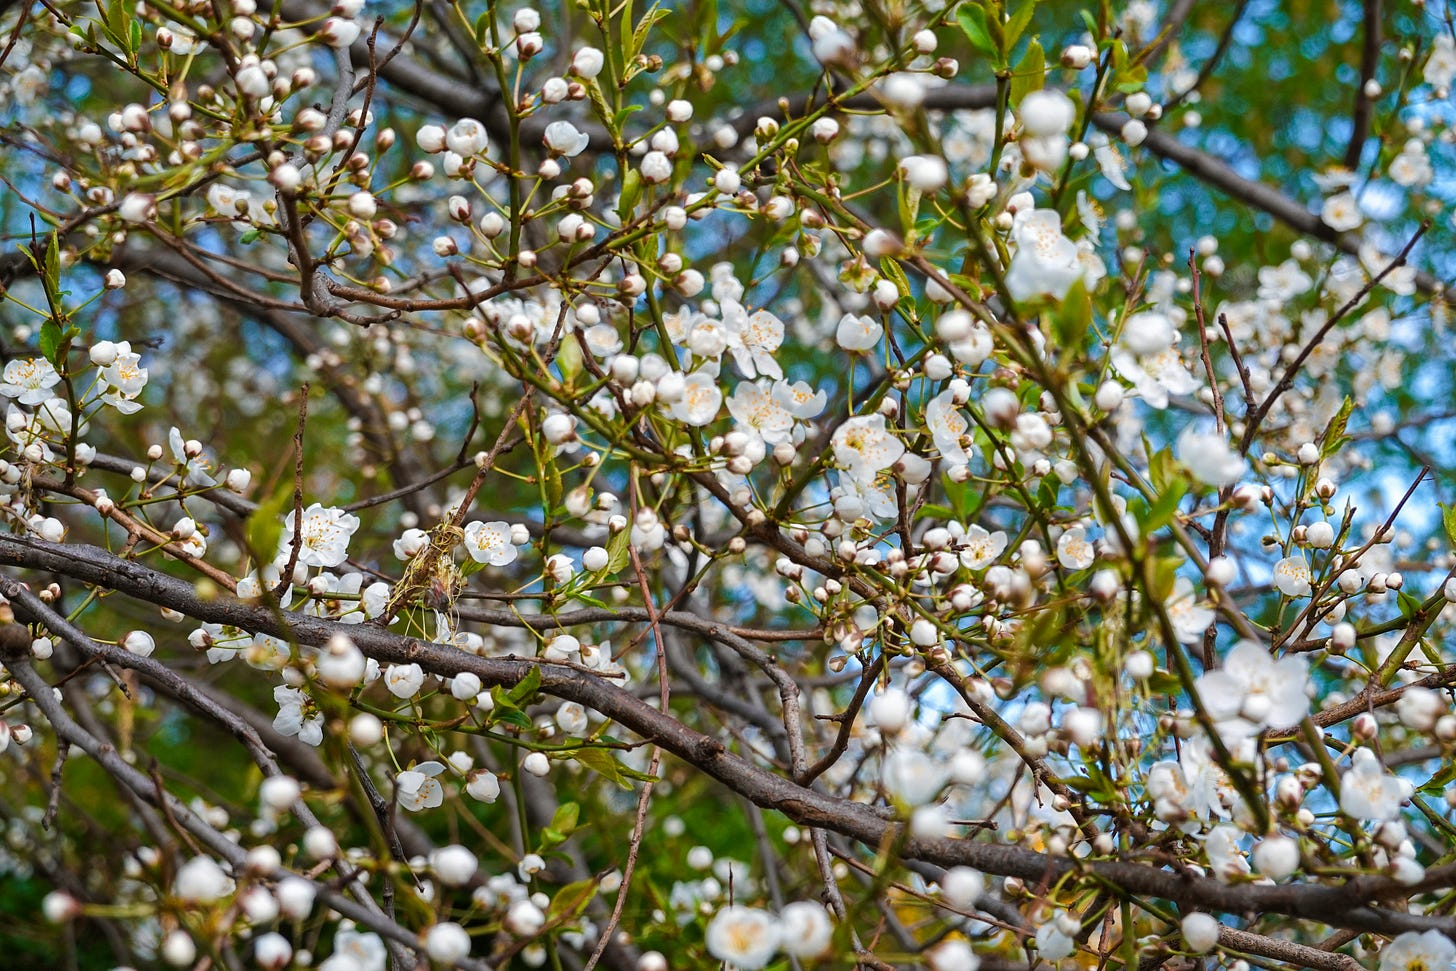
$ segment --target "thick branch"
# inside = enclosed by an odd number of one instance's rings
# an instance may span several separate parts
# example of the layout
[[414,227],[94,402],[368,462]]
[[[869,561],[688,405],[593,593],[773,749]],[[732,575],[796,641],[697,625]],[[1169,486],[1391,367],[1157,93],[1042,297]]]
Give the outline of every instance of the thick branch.
[[[231,598],[199,599],[192,585],[92,547],[52,544],[25,537],[0,537],[0,562],[55,572],[172,608],[193,617],[321,647],[335,632],[349,635],[367,655],[384,664],[415,663],[428,672],[445,678],[469,670],[489,685],[514,685],[534,669],[540,671],[542,692],[592,708],[763,807],[777,810],[799,824],[835,831],[874,848],[897,836],[900,825],[869,806],[805,789],[726,750],[721,742],[692,730],[632,694],[593,675],[564,666],[510,658],[484,658],[365,625],[345,625],[293,613],[281,614]],[[991,874],[1039,882],[1078,872],[1126,893],[1171,900],[1209,910],[1276,913],[1313,920],[1335,927],[1391,933],[1436,929],[1456,939],[1456,918],[1412,914],[1378,907],[1373,902],[1386,897],[1407,899],[1410,889],[1386,877],[1358,877],[1339,885],[1294,884],[1283,886],[1229,885],[1213,879],[1132,862],[1083,862],[1006,845],[993,845],[966,839],[909,839],[903,842],[903,856],[944,866],[967,865]],[[1456,881],[1456,873],[1442,871],[1437,881],[1442,887]]]

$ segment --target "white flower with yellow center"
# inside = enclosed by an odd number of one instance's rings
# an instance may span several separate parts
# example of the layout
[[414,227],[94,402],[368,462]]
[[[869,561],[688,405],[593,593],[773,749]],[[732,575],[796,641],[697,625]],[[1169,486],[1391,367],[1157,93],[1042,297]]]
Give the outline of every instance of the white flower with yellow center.
[[412,812],[417,812],[424,809],[437,807],[443,803],[444,789],[436,777],[445,771],[445,766],[437,761],[429,761],[416,765],[413,769],[401,772],[395,778],[396,800],[405,809]]
[[7,363],[3,371],[3,381],[0,385],[0,394],[17,399],[20,404],[35,405],[51,397],[49,389],[60,381],[60,377],[51,363],[43,358],[16,358]]
[[1337,232],[1344,232],[1358,228],[1363,222],[1363,217],[1358,204],[1352,193],[1345,191],[1330,197],[1324,201],[1320,219],[1329,227]]
[[504,566],[515,560],[518,553],[517,547],[512,543],[512,530],[510,524],[502,521],[486,522],[473,521],[464,526],[464,543],[466,550],[473,560],[493,566]]
[[1381,952],[1378,971],[1446,971],[1456,959],[1456,944],[1438,930],[1429,930],[1422,932],[1405,932],[1395,937]]
[[1064,569],[1075,571],[1085,569],[1091,566],[1095,559],[1095,550],[1091,542],[1087,540],[1084,527],[1077,526],[1064,531],[1057,542],[1057,559]]
[[[1456,45],[1449,34],[1443,31],[1436,31],[1430,54],[1423,69],[1423,81],[1434,88],[1448,88],[1456,78]],[[1382,960],[1381,971],[1387,971]]]
[[323,737],[324,717],[317,709],[310,697],[300,690],[286,685],[281,685],[274,688],[274,698],[280,709],[273,722],[273,729],[284,736],[297,736],[301,742],[313,746],[321,744]]
[[947,390],[938,395],[927,404],[924,417],[926,426],[930,432],[935,446],[946,460],[958,464],[965,464],[970,461],[961,442],[969,427],[969,422],[960,411],[954,399],[954,392]]
[[793,956],[807,959],[819,957],[827,952],[832,942],[834,927],[824,906],[816,901],[798,901],[786,905],[780,915],[783,928],[782,945],[785,952]]
[[673,418],[694,427],[706,426],[717,418],[723,399],[722,392],[718,386],[716,373],[700,369],[684,379],[681,398],[671,406],[670,413]]
[[773,390],[776,397],[786,410],[796,418],[805,420],[817,417],[823,410],[827,402],[827,393],[823,390],[815,391],[807,382],[797,381],[791,384],[787,381],[779,380],[774,383]]
[[390,693],[401,699],[408,699],[416,695],[425,684],[425,676],[418,664],[411,663],[403,665],[390,665],[384,672],[383,680]]
[[745,381],[738,384],[726,402],[730,414],[740,425],[757,433],[765,443],[772,445],[789,440],[794,423],[794,416],[784,407],[770,387]]
[[1300,597],[1309,595],[1312,589],[1310,568],[1303,555],[1295,555],[1280,560],[1273,568],[1273,584],[1283,595],[1291,597]]
[[728,328],[723,322],[707,316],[699,316],[685,337],[685,345],[696,357],[717,361],[732,341],[732,336]]
[[[1249,737],[1265,727],[1283,728],[1298,724],[1309,711],[1309,700],[1306,692],[1308,665],[1304,657],[1295,654],[1275,660],[1264,645],[1245,639],[1234,646],[1220,668],[1206,672],[1195,682],[1198,696],[1210,718],[1218,724],[1220,733],[1226,740]],[[1200,638],[1204,624],[1196,630],[1180,631],[1180,636],[1196,633]],[[1199,638],[1188,638],[1186,644]]]
[[359,518],[338,508],[324,507],[317,502],[304,509],[299,526],[295,527],[295,514],[290,512],[285,522],[285,528],[280,550],[280,558],[286,562],[295,543],[299,544],[298,562],[306,566],[329,567],[337,566],[346,560],[349,540],[360,525]]
[[1175,580],[1173,589],[1166,603],[1167,612],[1179,641],[1185,644],[1193,644],[1203,639],[1205,629],[1214,621],[1215,612],[1198,601],[1195,589],[1188,578],[1179,576]]
[[876,414],[850,418],[834,432],[832,443],[835,460],[853,477],[872,480],[877,473],[892,466],[905,452],[905,445],[887,429],[883,415]]
[[749,379],[760,375],[776,379],[783,378],[782,369],[773,356],[781,347],[785,333],[784,323],[773,314],[765,310],[759,310],[749,314],[738,302],[730,300],[722,304],[723,320],[731,335],[728,347],[740,372]]
[[1119,345],[1112,349],[1110,359],[1116,371],[1122,376],[1132,382],[1139,394],[1151,407],[1161,410],[1167,407],[1170,395],[1191,395],[1199,389],[1199,385],[1187,368],[1176,346],[1171,346],[1159,352],[1140,356]]
[[714,958],[727,962],[744,971],[756,971],[766,966],[773,957],[780,944],[781,928],[774,916],[767,911],[742,906],[730,905],[720,910],[708,925],[706,932],[706,948]]
[[[1396,819],[1400,815],[1400,804],[1411,795],[1410,783],[1387,772],[1379,758],[1369,749],[1361,748],[1352,753],[1351,768],[1341,776],[1340,807],[1342,811],[1359,820],[1376,822]],[[1386,962],[1382,959],[1381,968],[1386,968]]]
[[116,344],[116,358],[110,365],[101,369],[100,375],[107,388],[101,396],[103,400],[123,414],[133,414],[142,407],[134,400],[146,385],[149,377],[147,369],[139,366],[140,355],[132,352],[129,342],[121,341]]
[[959,556],[962,566],[970,570],[978,570],[987,567],[999,557],[1007,545],[1007,534],[1003,531],[989,532],[978,525],[972,524],[966,528]]
[[1191,425],[1179,436],[1175,445],[1175,455],[1182,464],[1186,466],[1195,479],[1210,486],[1221,487],[1236,484],[1247,470],[1247,464],[1243,456],[1232,448],[1224,435],[1216,431],[1200,432]]
[[842,349],[853,352],[863,352],[871,350],[877,345],[883,336],[883,326],[871,316],[846,314],[841,318],[836,331],[836,341]]
[[1078,278],[1086,278],[1089,288],[1099,276],[1088,272],[1090,265],[1084,265],[1078,245],[1062,233],[1060,213],[1049,209],[1037,209],[1016,213],[1010,238],[1015,248],[1005,279],[1007,292],[1017,303],[1041,296],[1061,300]]

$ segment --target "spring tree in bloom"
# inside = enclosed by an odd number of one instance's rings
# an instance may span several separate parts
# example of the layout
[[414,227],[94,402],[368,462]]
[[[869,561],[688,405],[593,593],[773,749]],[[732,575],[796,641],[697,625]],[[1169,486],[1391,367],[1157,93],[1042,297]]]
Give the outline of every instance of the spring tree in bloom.
[[6,967],[437,968],[1194,968],[1447,969],[1456,955],[1456,762],[1452,363],[1453,12],[1446,5],[938,0],[926,3],[405,3],[400,0],[20,3],[0,7],[0,266],[5,450],[0,456],[0,816]]

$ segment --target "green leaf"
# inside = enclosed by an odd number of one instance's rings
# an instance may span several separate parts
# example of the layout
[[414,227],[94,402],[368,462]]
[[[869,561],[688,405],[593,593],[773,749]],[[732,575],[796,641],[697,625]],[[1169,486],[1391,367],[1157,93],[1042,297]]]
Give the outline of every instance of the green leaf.
[[623,570],[630,561],[630,529],[624,528],[612,537],[607,547],[609,558],[608,563],[602,572],[607,576],[615,575]]
[[128,26],[128,17],[125,5],[121,0],[113,0],[105,9],[105,18],[104,29],[107,35],[119,46],[125,49],[129,33]]
[[58,233],[52,233],[49,237],[42,271],[44,285],[52,295],[59,289],[60,267]]
[[576,379],[583,371],[583,359],[580,343],[569,334],[560,344],[556,357],[556,363],[565,382],[569,386],[574,385]]
[[493,723],[505,723],[522,730],[529,730],[534,727],[530,717],[524,712],[516,708],[498,706],[492,718]]
[[594,877],[564,885],[552,899],[548,912],[548,921],[553,922],[570,922],[581,916],[596,893],[598,882]]
[[1426,783],[1419,788],[1421,792],[1436,794],[1442,794],[1456,779],[1456,762],[1448,762]]
[[977,3],[965,3],[958,9],[956,16],[957,22],[976,50],[987,56],[1000,60],[1000,48],[992,39],[985,9]]
[[1162,493],[1175,478],[1184,477],[1186,474],[1177,463],[1171,449],[1165,448],[1152,453],[1149,462],[1149,478],[1155,489]]
[[1019,104],[1028,93],[1041,89],[1045,82],[1045,55],[1039,40],[1034,38],[1030,43],[1025,54],[1015,67],[1010,82],[1010,96],[1012,104]]
[[1349,418],[1353,410],[1353,400],[1346,395],[1340,408],[1330,420],[1320,438],[1320,445],[1321,457],[1327,457],[1339,451],[1350,439],[1345,434]]
[[656,4],[640,19],[633,35],[631,57],[635,58],[644,49],[649,31],[659,21],[669,16],[670,11],[660,8],[660,4]]
[[277,552],[283,529],[283,522],[287,510],[291,509],[293,500],[293,484],[289,481],[280,483],[275,492],[258,506],[248,518],[246,535],[249,549],[259,561],[267,561]]
[[1442,510],[1442,523],[1448,542],[1456,549],[1456,505],[1449,505],[1442,503],[1438,503]]
[[546,496],[550,509],[554,511],[560,508],[564,492],[564,488],[559,465],[553,458],[548,463],[545,470],[546,476],[545,482],[546,490]]
[[1149,508],[1146,518],[1140,524],[1145,535],[1151,534],[1172,520],[1182,499],[1187,492],[1189,485],[1188,479],[1174,478],[1163,490]]
[[631,61],[635,52],[631,49],[633,34],[634,17],[633,0],[622,0],[621,7],[614,13],[619,19],[619,49],[622,55],[621,62],[625,65]]
[[570,833],[576,829],[579,821],[580,811],[580,805],[574,802],[569,802],[557,807],[549,824],[552,829],[562,833]]
[[981,300],[984,296],[984,291],[979,281],[963,274],[953,273],[947,275],[947,280],[962,291],[973,300]]
[[52,320],[46,320],[42,326],[39,341],[40,350],[45,359],[54,366],[58,366],[63,335],[60,327]]
[[1184,561],[1178,557],[1159,557],[1154,562],[1153,580],[1149,594],[1159,601],[1166,601],[1171,595],[1177,576],[1178,572]]
[[1182,685],[1176,674],[1166,671],[1156,671],[1153,676],[1144,683],[1150,695],[1176,695],[1181,693]]
[[542,678],[539,666],[533,664],[524,678],[506,693],[506,698],[513,706],[520,707],[534,697],[539,690]]
[[572,756],[576,761],[609,780],[624,790],[631,790],[632,786],[625,768],[605,749],[587,746],[575,751]]
[[580,806],[573,802],[569,802],[555,809],[551,822],[542,830],[541,841],[543,849],[565,842],[577,828],[579,822]]
[[937,504],[925,504],[915,510],[915,516],[916,520],[929,519],[939,521],[949,520],[957,518],[954,510],[948,506]]
[[634,104],[623,108],[613,115],[614,127],[619,131],[627,118],[634,113],[643,110],[643,106],[638,104]]
[[640,173],[636,168],[630,168],[624,177],[617,213],[623,223],[630,222],[632,213],[640,199],[642,183]]
[[[1013,12],[1005,28],[1005,47],[1008,52],[1012,50],[1029,24],[1038,0],[1023,0],[1019,7]],[[1032,44],[1039,48],[1040,44],[1037,40],[1033,40]]]
[[1079,277],[1070,287],[1065,297],[1051,314],[1051,332],[1057,343],[1058,349],[1069,352],[1080,351],[1092,320],[1092,306],[1084,278]]
[[523,729],[529,729],[533,727],[532,721],[518,706],[512,699],[509,692],[501,686],[495,686],[490,689],[493,706],[490,713],[490,723],[504,723]]

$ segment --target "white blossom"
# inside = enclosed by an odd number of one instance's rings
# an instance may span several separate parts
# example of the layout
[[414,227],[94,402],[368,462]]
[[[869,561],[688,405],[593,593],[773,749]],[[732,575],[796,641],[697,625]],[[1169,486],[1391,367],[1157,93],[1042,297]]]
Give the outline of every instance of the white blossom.
[[786,905],[780,915],[782,926],[782,948],[787,955],[808,959],[819,957],[827,952],[831,944],[834,927],[824,906],[816,901],[798,901]]
[[1091,542],[1086,539],[1085,529],[1079,525],[1065,530],[1058,539],[1056,551],[1058,560],[1064,569],[1075,571],[1086,569],[1091,566],[1095,559],[1095,551]]
[[518,549],[513,541],[511,524],[503,521],[486,522],[472,521],[464,526],[464,547],[473,560],[493,566],[504,566],[514,561],[518,555]]
[[60,382],[60,376],[50,362],[42,358],[13,358],[4,367],[0,393],[7,397],[16,398],[19,403],[25,405],[39,404],[51,397],[50,389]]
[[232,892],[234,883],[224,872],[216,861],[206,856],[194,856],[177,871],[172,891],[178,899],[196,904],[211,903]]
[[588,145],[590,141],[589,135],[580,131],[568,121],[558,121],[550,124],[546,127],[543,138],[543,142],[551,152],[568,157],[574,157],[580,154]]
[[1050,208],[1019,211],[1015,216],[1010,238],[1014,251],[1005,278],[1006,288],[1012,299],[1021,302],[1040,296],[1062,299],[1077,279],[1083,280],[1089,290],[1105,275],[1105,268],[1100,259],[1089,249],[1081,247],[1063,234],[1060,215]]
[[1273,581],[1276,588],[1285,596],[1294,597],[1308,596],[1312,591],[1311,574],[1307,560],[1302,555],[1296,554],[1282,559],[1275,564],[1273,570]]
[[1363,216],[1355,197],[1348,191],[1331,196],[1324,201],[1321,216],[1322,222],[1337,232],[1344,232],[1358,228],[1363,223]]
[[445,771],[445,766],[437,761],[428,761],[416,765],[412,769],[398,773],[395,778],[396,798],[400,805],[407,810],[414,812],[440,806],[444,797],[444,790],[437,777]]
[[1341,776],[1340,793],[1340,809],[1358,820],[1376,822],[1396,819],[1399,815],[1401,803],[1412,794],[1409,783],[1387,772],[1373,751],[1360,747],[1351,755],[1351,768]]
[[424,685],[426,675],[417,663],[390,665],[384,672],[384,682],[390,693],[401,699],[408,699],[414,697]]
[[323,737],[324,718],[307,695],[299,689],[285,685],[274,687],[274,698],[279,707],[279,711],[273,722],[273,728],[282,735],[298,737],[300,741],[313,746],[321,744]]
[[836,342],[842,349],[853,352],[863,352],[873,350],[883,337],[883,326],[871,316],[863,315],[846,314],[841,318],[836,331]]
[[962,436],[966,435],[970,425],[969,421],[961,412],[955,401],[954,392],[946,390],[931,400],[925,408],[925,423],[931,434],[934,445],[944,459],[950,462],[963,464],[970,461],[962,444]]
[[294,543],[299,544],[298,562],[306,566],[330,568],[341,564],[346,560],[349,541],[360,526],[359,518],[338,508],[326,507],[314,502],[302,511],[301,526],[295,528],[295,513],[291,510],[285,520],[284,532],[280,544],[279,560],[286,562],[292,554]]
[[1196,683],[1198,695],[1210,717],[1217,723],[1225,737],[1246,737],[1266,727],[1285,728],[1298,724],[1308,712],[1308,662],[1303,655],[1287,655],[1276,661],[1266,647],[1245,639],[1234,646],[1219,668],[1200,675]]
[[1440,931],[1434,929],[1421,932],[1409,931],[1396,936],[1380,952],[1378,971],[1447,971],[1456,960],[1456,943]]
[[884,416],[879,414],[851,418],[839,426],[831,440],[836,462],[855,478],[873,478],[874,474],[891,466],[905,453],[905,445],[887,429]]
[[693,427],[700,427],[710,424],[717,418],[722,405],[723,397],[717,378],[716,368],[708,370],[697,370],[683,380],[680,398],[669,407],[672,417]]
[[781,944],[782,926],[769,912],[739,905],[730,905],[718,910],[706,928],[705,942],[709,953],[718,960],[725,961],[745,971],[756,971],[765,967],[773,957]]
[[1002,531],[989,532],[979,525],[972,524],[967,526],[961,540],[960,561],[965,568],[973,571],[983,569],[996,560],[1005,549],[1008,541],[1006,533]]
[[1178,459],[1198,481],[1216,488],[1236,484],[1247,471],[1247,461],[1232,448],[1224,435],[1215,431],[1200,432],[1191,424],[1179,437],[1175,445],[1175,454]]

